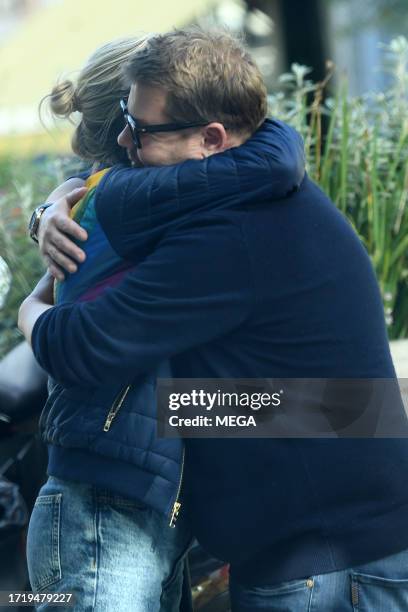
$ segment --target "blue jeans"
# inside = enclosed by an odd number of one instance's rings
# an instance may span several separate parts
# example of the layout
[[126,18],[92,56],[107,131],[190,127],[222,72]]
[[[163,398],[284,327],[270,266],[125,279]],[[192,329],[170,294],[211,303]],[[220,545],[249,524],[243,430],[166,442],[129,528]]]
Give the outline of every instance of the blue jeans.
[[[184,558],[191,540],[190,533],[181,516],[174,529],[169,527],[167,518],[133,500],[125,498],[87,484],[76,483],[50,477],[39,493],[30,520],[27,542],[27,558],[30,581],[33,591],[39,593],[61,593],[74,592],[76,604],[68,610],[83,612],[94,611],[113,612],[178,612],[181,593]],[[52,604],[38,604],[37,610],[51,609]]]
[[408,608],[408,549],[396,554],[352,568],[270,586],[247,587],[231,579],[230,588],[231,592],[232,612],[253,612],[257,610],[273,612],[406,612]]

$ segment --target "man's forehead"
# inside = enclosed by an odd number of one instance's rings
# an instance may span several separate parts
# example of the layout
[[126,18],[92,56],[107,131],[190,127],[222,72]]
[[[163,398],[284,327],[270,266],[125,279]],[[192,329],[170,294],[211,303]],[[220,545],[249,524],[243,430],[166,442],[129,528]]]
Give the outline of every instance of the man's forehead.
[[137,86],[136,85],[132,85],[130,89],[127,103],[129,111],[134,110],[135,103],[136,99]]
[[128,101],[128,109],[131,114],[144,123],[159,123],[166,119],[165,109],[166,103],[166,93],[162,88],[136,83],[131,86]]

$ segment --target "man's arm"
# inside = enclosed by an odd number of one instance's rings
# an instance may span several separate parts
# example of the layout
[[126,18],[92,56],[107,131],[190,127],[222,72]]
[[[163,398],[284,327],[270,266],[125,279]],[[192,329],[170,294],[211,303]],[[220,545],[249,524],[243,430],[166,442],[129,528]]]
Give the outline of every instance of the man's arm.
[[[275,120],[266,122],[245,144],[203,160],[187,160],[176,166],[135,169],[117,166],[103,178],[97,190],[95,203],[98,219],[117,253],[123,257],[133,259],[135,253],[140,255],[140,242],[143,231],[152,227],[156,233],[162,226],[167,229],[167,223],[173,219],[175,209],[179,216],[187,214],[193,205],[195,210],[209,209],[218,196],[223,200],[225,184],[235,185],[243,204],[246,192],[241,189],[248,177],[253,185],[255,180],[259,187],[258,200],[262,197],[270,201],[284,197],[301,183],[305,169],[303,141],[294,129],[281,122]],[[70,235],[80,240],[87,239],[80,233],[80,227],[68,218],[69,208],[61,205],[57,208],[51,207],[45,211],[40,222],[40,246],[52,273],[62,279],[63,270],[73,271],[72,265],[85,259],[85,253],[66,237]]]
[[146,237],[154,242],[175,222],[192,214],[218,210],[236,200],[237,193],[241,204],[250,206],[262,200],[271,202],[285,197],[299,187],[305,175],[305,164],[303,142],[299,134],[291,127],[281,122],[272,120],[265,123],[264,127],[245,143],[209,157],[204,160],[188,159],[174,166],[133,169],[117,166],[107,173],[98,186],[95,198],[95,207],[98,219],[115,251],[125,259],[138,260],[143,251]]
[[108,381],[125,382],[133,380],[138,374],[154,369],[163,359],[226,334],[239,325],[249,316],[252,307],[253,293],[250,289],[250,273],[248,260],[240,229],[220,219],[213,218],[201,223],[200,227],[186,227],[164,240],[154,253],[130,273],[118,287],[109,290],[93,302],[59,305],[44,312],[34,325],[32,336],[33,350],[41,366],[56,380],[67,386],[96,386]]

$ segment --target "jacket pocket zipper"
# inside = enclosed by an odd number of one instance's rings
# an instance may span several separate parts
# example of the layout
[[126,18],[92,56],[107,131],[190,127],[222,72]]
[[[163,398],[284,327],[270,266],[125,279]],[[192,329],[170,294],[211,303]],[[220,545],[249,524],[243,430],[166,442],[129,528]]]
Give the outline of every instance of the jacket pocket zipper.
[[112,422],[118,413],[132,385],[129,385],[123,389],[118,395],[115,399],[111,407],[106,419],[103,430],[104,432],[108,432],[111,426]]
[[180,512],[181,504],[178,500],[180,495],[182,484],[183,475],[184,467],[185,453],[185,449],[183,446],[182,460],[180,478],[175,502],[174,502],[172,511],[171,513],[169,527],[174,528]]

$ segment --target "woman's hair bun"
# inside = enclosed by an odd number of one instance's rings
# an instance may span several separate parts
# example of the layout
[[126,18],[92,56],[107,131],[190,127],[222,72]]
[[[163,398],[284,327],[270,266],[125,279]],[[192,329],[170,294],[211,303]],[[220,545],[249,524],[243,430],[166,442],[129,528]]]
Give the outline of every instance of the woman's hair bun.
[[76,94],[76,88],[72,81],[67,79],[55,85],[49,95],[49,103],[51,112],[58,117],[69,117],[72,113],[80,110],[78,100]]

